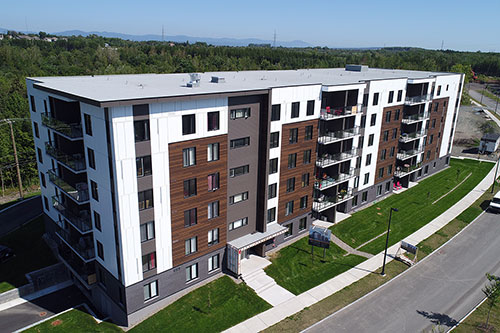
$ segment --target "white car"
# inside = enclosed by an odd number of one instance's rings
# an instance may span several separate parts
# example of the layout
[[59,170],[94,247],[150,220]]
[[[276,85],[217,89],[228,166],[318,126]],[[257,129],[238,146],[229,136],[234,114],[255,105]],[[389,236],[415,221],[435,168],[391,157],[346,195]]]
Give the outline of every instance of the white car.
[[496,212],[500,212],[500,191],[495,194],[495,195],[492,199],[489,206],[490,211]]

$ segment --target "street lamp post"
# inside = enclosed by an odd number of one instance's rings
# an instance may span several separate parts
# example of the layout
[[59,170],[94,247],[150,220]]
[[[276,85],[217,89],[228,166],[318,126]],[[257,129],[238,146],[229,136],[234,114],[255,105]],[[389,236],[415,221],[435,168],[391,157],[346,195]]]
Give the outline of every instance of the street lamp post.
[[390,211],[390,213],[388,225],[386,240],[385,250],[384,255],[383,266],[381,274],[383,276],[385,276],[385,268],[386,260],[388,245],[390,228],[391,220],[393,211],[398,212],[398,209],[396,208],[392,208],[391,206]]
[[495,185],[497,177],[498,168],[500,163],[500,155],[496,165],[495,175],[494,177],[493,184],[491,192],[493,195],[494,191]]

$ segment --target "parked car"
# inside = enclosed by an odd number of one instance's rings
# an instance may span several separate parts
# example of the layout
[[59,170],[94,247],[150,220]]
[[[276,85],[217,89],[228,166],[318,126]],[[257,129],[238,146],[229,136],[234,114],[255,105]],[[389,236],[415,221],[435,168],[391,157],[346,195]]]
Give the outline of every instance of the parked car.
[[489,206],[489,210],[495,212],[500,212],[500,191],[495,194],[495,195],[492,199]]
[[4,262],[13,257],[14,257],[15,254],[13,250],[5,246],[1,245],[0,246],[0,262]]

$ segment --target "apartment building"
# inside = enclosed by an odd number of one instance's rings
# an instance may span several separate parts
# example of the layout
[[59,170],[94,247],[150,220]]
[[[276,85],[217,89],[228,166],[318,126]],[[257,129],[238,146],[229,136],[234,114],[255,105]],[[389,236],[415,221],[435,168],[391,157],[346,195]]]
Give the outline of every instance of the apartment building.
[[252,254],[264,256],[267,251],[308,231],[314,220],[336,221],[339,212],[347,213],[444,168],[449,160],[463,81],[462,74],[376,69],[359,66],[342,68],[278,71],[221,72],[196,74],[162,74],[27,78],[27,84],[47,231],[51,244],[67,267],[76,283],[100,311],[122,325],[134,324],[169,303],[178,292],[224,273],[239,276],[242,261]]

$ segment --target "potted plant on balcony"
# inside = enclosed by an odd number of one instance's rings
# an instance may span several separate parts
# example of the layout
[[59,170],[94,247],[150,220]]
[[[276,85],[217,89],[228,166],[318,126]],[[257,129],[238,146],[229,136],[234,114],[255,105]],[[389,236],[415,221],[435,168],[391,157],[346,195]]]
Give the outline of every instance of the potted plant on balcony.
[[344,199],[344,198],[347,194],[347,190],[345,189],[341,189],[338,195],[338,196],[340,200]]

